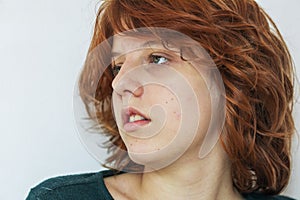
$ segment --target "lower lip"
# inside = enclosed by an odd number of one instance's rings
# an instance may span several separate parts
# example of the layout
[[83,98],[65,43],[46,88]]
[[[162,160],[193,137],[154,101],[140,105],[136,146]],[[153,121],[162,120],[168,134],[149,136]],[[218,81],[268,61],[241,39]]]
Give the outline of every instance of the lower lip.
[[125,124],[124,123],[123,129],[127,132],[133,132],[137,130],[143,126],[144,126],[150,123],[150,121],[148,120],[141,120],[133,122],[129,122]]

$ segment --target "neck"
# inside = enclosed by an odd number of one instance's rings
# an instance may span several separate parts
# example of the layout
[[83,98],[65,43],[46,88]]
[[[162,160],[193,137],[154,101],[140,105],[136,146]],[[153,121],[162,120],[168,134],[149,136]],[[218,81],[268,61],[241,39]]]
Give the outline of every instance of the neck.
[[208,200],[225,199],[241,199],[241,196],[236,192],[234,190],[231,177],[230,164],[221,147],[215,147],[213,151],[205,158],[201,160],[198,158],[191,158],[188,156],[182,156],[186,159],[181,158],[172,165],[160,170],[141,174],[139,188],[140,192],[135,193],[141,195],[136,199],[189,199],[191,200],[195,199],[199,200],[203,199]]

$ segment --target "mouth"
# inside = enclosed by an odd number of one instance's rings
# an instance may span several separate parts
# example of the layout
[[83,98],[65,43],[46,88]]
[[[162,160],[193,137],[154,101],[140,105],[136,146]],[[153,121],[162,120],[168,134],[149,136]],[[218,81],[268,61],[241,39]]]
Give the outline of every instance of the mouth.
[[127,132],[132,132],[140,128],[145,125],[149,124],[151,121],[151,119],[147,116],[136,109],[132,108],[133,107],[128,107],[122,111],[123,129]]

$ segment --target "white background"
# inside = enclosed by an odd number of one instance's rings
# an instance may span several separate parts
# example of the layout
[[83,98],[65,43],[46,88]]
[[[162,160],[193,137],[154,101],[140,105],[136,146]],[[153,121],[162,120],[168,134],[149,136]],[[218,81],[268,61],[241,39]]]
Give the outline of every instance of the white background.
[[[82,67],[92,34],[92,30],[98,1],[94,0],[66,0],[62,1],[56,0],[29,0],[25,1],[7,0],[0,0],[0,132],[1,136],[0,145],[0,189],[0,199],[16,200],[24,199],[30,188],[39,182],[47,178],[64,174],[77,173],[95,171],[102,169],[98,163],[88,154],[78,139],[73,118],[72,102],[73,88],[79,71]],[[299,78],[300,64],[299,52],[300,48],[300,14],[299,10],[300,4],[299,0],[284,1],[280,0],[265,1],[261,0],[260,3],[273,18],[282,32],[294,58]],[[294,169],[290,185],[285,193],[300,199],[300,191],[296,189],[300,184],[300,171],[295,169],[300,167],[299,149],[296,149],[297,142],[294,148]],[[298,103],[295,107],[296,124],[299,131],[300,107]]]

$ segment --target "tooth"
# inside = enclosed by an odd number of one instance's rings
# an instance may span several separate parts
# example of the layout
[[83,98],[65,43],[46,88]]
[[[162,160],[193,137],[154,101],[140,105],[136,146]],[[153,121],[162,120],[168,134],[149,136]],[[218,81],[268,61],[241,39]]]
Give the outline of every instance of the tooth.
[[129,122],[132,122],[140,120],[144,120],[145,118],[139,115],[135,114],[133,115],[131,115],[129,119]]
[[139,115],[135,115],[135,121],[141,120],[145,119],[143,117]]
[[134,121],[137,121],[142,119],[143,118],[139,115],[135,115],[134,117]]
[[135,120],[135,119],[134,115],[131,115],[129,119],[129,122],[134,122]]

